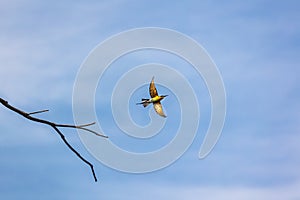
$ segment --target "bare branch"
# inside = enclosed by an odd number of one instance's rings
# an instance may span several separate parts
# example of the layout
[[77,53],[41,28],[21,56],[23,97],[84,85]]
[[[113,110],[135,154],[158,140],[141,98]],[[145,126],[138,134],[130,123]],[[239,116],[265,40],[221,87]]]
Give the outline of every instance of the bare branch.
[[87,131],[92,133],[96,135],[101,137],[108,138],[108,136],[101,134],[98,133],[90,129],[84,128],[85,127],[76,126],[77,129],[79,129]]
[[76,125],[60,124],[55,124],[56,126],[57,127],[72,128],[84,130],[92,133],[96,135],[101,137],[108,138],[108,136],[98,133],[97,132],[90,129],[84,127],[90,126],[96,123],[94,121],[93,123],[81,125]]
[[29,115],[38,114],[44,112],[48,112],[49,110],[47,108],[46,110],[42,110],[28,113]]
[[95,122],[87,124],[79,125],[58,124],[57,124],[53,122],[34,117],[30,115],[46,112],[49,110],[44,110],[33,112],[28,113],[21,110],[15,107],[10,105],[7,101],[1,98],[0,99],[0,103],[2,104],[9,109],[15,112],[32,121],[33,121],[51,126],[59,135],[63,141],[72,152],[84,162],[88,165],[90,166],[95,182],[97,182],[97,178],[94,169],[93,165],[79,154],[70,144],[62,133],[58,128],[58,127],[67,128],[71,128],[84,130],[92,133],[98,136],[105,137],[103,138],[108,138],[108,136],[103,135],[96,132],[90,129],[86,128],[87,127],[95,124]]
[[79,127],[85,127],[90,126],[96,124],[96,122],[91,122],[93,123],[85,124],[78,126]]

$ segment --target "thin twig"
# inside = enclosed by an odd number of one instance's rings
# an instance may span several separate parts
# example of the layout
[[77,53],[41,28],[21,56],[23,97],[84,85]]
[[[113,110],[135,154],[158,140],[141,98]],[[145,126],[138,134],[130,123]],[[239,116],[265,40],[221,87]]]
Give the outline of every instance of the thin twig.
[[49,110],[47,108],[46,110],[42,110],[28,113],[29,115],[38,114],[44,112],[48,112]]
[[90,129],[84,127],[90,126],[96,123],[91,123],[89,124],[80,125],[76,125],[60,124],[55,124],[57,128],[58,127],[72,128],[84,130],[92,133],[96,135],[101,137],[108,138],[108,136],[98,133]]
[[0,103],[2,104],[9,109],[15,112],[32,121],[33,121],[51,126],[59,135],[63,141],[72,152],[84,162],[88,165],[90,166],[95,182],[97,182],[97,178],[94,169],[93,165],[79,154],[70,144],[62,133],[58,128],[59,127],[71,128],[84,130],[92,133],[98,136],[108,138],[108,136],[103,135],[85,127],[95,124],[95,122],[87,124],[79,125],[58,124],[57,124],[53,122],[34,117],[30,115],[46,112],[49,110],[44,110],[33,112],[28,113],[16,108],[17,107],[12,106],[5,100],[1,98],[0,99]]

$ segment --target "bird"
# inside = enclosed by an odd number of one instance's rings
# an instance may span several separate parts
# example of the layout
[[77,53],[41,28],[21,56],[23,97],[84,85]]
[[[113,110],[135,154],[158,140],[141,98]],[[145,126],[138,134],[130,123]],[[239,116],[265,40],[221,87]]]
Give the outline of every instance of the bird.
[[152,103],[155,110],[157,114],[164,118],[167,117],[164,113],[163,110],[162,105],[160,101],[164,99],[164,98],[169,95],[160,95],[159,97],[157,90],[155,86],[154,80],[154,76],[153,76],[149,87],[150,99],[142,98],[140,103],[137,103],[137,105],[141,104],[145,107]]

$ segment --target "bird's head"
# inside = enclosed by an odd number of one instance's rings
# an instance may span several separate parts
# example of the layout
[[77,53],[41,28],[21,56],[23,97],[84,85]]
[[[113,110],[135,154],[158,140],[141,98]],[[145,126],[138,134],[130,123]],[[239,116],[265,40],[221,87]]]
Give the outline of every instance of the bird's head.
[[168,96],[169,95],[161,95],[162,99]]

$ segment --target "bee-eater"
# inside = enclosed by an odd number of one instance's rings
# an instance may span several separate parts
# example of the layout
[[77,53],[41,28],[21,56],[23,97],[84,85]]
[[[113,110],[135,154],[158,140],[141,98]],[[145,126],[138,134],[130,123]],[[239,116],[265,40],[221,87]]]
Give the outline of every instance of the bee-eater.
[[157,114],[158,114],[163,117],[167,117],[166,116],[163,111],[162,106],[160,101],[169,95],[163,95],[159,96],[157,92],[157,90],[154,83],[154,77],[153,77],[149,87],[149,92],[151,97],[150,99],[146,99],[142,98],[142,101],[139,103],[136,104],[141,104],[145,107],[152,103]]

